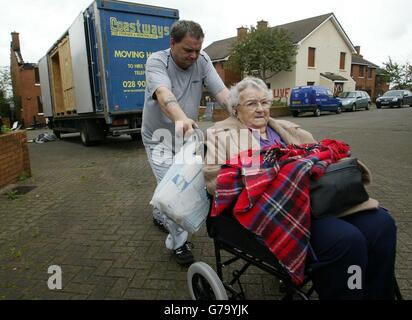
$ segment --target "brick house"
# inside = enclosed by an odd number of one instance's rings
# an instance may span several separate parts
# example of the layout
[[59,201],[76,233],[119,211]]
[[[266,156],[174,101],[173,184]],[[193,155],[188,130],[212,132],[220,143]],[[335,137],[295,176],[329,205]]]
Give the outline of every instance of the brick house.
[[360,46],[355,46],[356,53],[352,55],[352,59],[351,76],[355,80],[356,84],[356,90],[362,90],[368,92],[373,101],[380,95],[389,90],[389,84],[384,81],[383,74],[383,70],[379,68],[379,66],[363,58],[360,52]]
[[15,108],[19,108],[19,112],[16,112],[20,115],[23,126],[28,127],[37,124],[45,124],[45,119],[43,116],[43,111],[41,97],[39,73],[37,64],[24,62],[20,49],[19,33],[15,32],[11,32],[12,39],[10,49],[10,67],[12,82],[13,94],[16,99],[16,104]]
[[[357,52],[351,41],[333,13],[326,14],[273,27],[283,29],[289,33],[291,40],[297,47],[296,63],[289,72],[282,71],[266,81],[273,91],[276,100],[287,101],[291,90],[294,86],[319,85],[327,86],[333,92],[337,93],[344,90],[354,90],[356,83],[350,76],[352,55]],[[231,48],[235,41],[246,34],[248,30],[241,26],[237,31],[237,36],[214,42],[204,49],[208,54],[224,82],[228,86],[240,79],[240,74],[230,68],[229,60]],[[257,23],[257,28],[268,28],[268,22],[262,20]]]
[[[235,37],[218,41],[215,42],[204,49],[205,51],[210,57],[217,72],[227,87],[229,87],[242,79],[239,72],[231,67],[229,63],[228,64],[229,58],[230,48],[237,38]],[[240,37],[247,32],[246,28],[240,27],[242,28],[238,28],[238,37]]]
[[374,99],[375,99],[380,96],[387,91],[391,90],[390,89],[390,83],[387,82],[385,72],[383,69],[379,68],[376,71],[375,91],[375,95]]

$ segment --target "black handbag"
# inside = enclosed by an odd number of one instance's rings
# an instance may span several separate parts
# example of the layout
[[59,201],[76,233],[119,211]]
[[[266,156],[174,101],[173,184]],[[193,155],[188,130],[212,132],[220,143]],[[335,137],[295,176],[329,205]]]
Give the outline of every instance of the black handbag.
[[353,206],[357,205],[369,199],[369,196],[362,181],[362,173],[360,167],[356,158],[350,158],[329,165],[324,173],[319,180],[315,181],[311,180],[310,187],[310,201],[312,217],[317,218],[325,216],[333,216],[339,214]]

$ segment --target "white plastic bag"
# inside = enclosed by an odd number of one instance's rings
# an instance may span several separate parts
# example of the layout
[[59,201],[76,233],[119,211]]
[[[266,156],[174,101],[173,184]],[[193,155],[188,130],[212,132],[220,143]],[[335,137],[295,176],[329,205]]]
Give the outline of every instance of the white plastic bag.
[[183,145],[180,151],[175,155],[173,163],[162,180],[157,186],[150,204],[157,208],[178,224],[185,230],[191,233],[198,231],[208,215],[210,203],[208,198],[202,169],[203,165],[202,156],[195,153],[199,144],[194,141],[190,141]]

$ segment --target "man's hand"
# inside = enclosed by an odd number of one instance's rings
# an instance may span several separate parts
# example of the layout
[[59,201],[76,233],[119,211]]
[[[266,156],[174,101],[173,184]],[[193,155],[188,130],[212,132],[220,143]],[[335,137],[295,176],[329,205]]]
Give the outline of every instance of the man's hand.
[[175,122],[176,132],[178,136],[183,136],[184,138],[188,137],[194,133],[194,128],[197,128],[197,125],[195,121],[187,117],[180,120],[178,120]]

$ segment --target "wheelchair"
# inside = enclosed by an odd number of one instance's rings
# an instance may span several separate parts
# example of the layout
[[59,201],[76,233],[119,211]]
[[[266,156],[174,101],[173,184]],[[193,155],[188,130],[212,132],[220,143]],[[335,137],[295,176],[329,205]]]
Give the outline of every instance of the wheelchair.
[[[246,296],[240,280],[241,276],[247,271],[250,266],[254,266],[275,277],[279,282],[279,291],[283,300],[310,300],[313,296],[315,289],[310,276],[311,270],[306,268],[304,282],[299,285],[295,283],[285,269],[278,261],[271,251],[251,232],[245,228],[232,216],[231,212],[226,211],[216,217],[211,217],[210,212],[206,220],[206,226],[209,237],[213,238],[216,262],[216,272],[207,264],[203,262],[195,262],[189,267],[187,275],[187,281],[192,300],[246,300]],[[227,280],[224,279],[223,269],[238,261],[243,262],[242,267],[233,271],[231,277]],[[399,287],[395,277],[395,298],[398,300],[403,300]],[[225,261],[222,260],[222,251],[230,254],[231,258]]]

